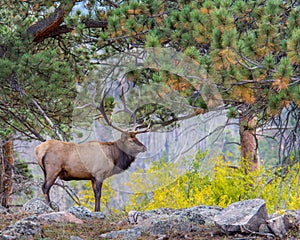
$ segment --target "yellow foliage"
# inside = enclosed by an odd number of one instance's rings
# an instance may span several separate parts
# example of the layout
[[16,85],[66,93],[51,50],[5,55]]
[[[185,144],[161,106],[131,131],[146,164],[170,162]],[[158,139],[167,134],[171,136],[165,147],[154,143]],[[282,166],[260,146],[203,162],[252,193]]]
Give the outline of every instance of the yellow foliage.
[[[299,186],[300,182],[300,163],[296,163],[293,167],[286,167],[283,172],[280,168],[269,170],[261,169],[245,174],[245,169],[240,166],[235,166],[230,162],[225,162],[223,155],[210,161],[214,163],[213,168],[209,174],[202,174],[203,165],[201,161],[205,153],[198,153],[195,158],[186,161],[186,168],[188,171],[183,174],[177,164],[167,162],[162,159],[154,164],[145,172],[141,170],[136,174],[133,174],[128,182],[128,187],[131,187],[133,192],[125,209],[127,211],[134,210],[148,210],[167,207],[176,209],[202,205],[219,206],[224,208],[234,202],[248,199],[261,198],[266,201],[267,208],[269,213],[280,212],[287,210],[300,208]],[[94,209],[94,198],[91,184],[87,183],[84,190],[80,191],[80,198],[83,206]],[[109,181],[104,182],[101,201],[101,212],[106,207],[110,199],[117,196]],[[118,212],[114,208],[108,210]],[[282,172],[286,173],[282,177]]]
[[[300,167],[299,163],[289,170],[289,175],[286,179],[270,170],[261,169],[251,172],[245,175],[245,170],[241,167],[233,167],[230,162],[224,162],[223,158],[219,157],[216,162],[212,172],[208,175],[201,174],[200,167],[200,162],[199,157],[192,161],[193,169],[192,169],[169,184],[153,191],[146,193],[140,193],[144,190],[142,185],[140,185],[141,189],[131,196],[129,205],[127,205],[126,210],[148,210],[167,207],[176,209],[181,208],[185,208],[198,205],[213,205],[223,207],[223,208],[234,202],[248,199],[261,198],[265,200],[269,212],[273,212],[282,209],[300,209],[300,199],[298,193],[298,188],[300,175],[299,173]],[[160,181],[164,183],[165,179],[162,174]],[[139,181],[130,180],[139,186]],[[147,171],[153,171],[153,168]]]

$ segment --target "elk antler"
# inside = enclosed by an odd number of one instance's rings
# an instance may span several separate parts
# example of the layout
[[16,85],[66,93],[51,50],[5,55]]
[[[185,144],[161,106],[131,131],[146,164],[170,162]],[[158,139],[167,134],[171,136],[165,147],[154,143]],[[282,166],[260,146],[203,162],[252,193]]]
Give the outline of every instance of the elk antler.
[[107,96],[108,90],[105,90],[102,97],[100,101],[100,105],[98,106],[97,107],[98,111],[99,110],[107,124],[113,128],[123,133],[128,133],[128,131],[126,131],[112,124],[111,120],[109,120],[107,115],[105,111],[104,105],[104,101],[106,94]]
[[[96,108],[99,110],[103,117],[105,121],[108,125],[121,132],[126,133],[132,133],[136,135],[137,134],[148,132],[150,131],[150,123],[147,127],[143,127],[145,126],[145,123],[138,125],[134,127],[134,130],[130,131],[126,131],[112,124],[111,119],[110,121],[105,111],[104,105],[104,101],[105,97],[109,91],[110,90],[105,90],[102,97],[100,101],[100,105]],[[136,124],[136,111],[130,111],[127,107],[125,103],[125,99],[122,98],[122,100],[124,107],[123,111],[129,112],[134,119],[134,124]],[[139,130],[138,130],[139,128],[143,128]],[[123,95],[123,91],[122,89],[122,93]]]
[[139,125],[135,127],[133,131],[130,131],[130,133],[138,134],[148,132],[151,130],[151,122],[150,122],[147,127],[142,128],[141,130],[137,130],[137,129],[142,127],[145,125],[143,124]]

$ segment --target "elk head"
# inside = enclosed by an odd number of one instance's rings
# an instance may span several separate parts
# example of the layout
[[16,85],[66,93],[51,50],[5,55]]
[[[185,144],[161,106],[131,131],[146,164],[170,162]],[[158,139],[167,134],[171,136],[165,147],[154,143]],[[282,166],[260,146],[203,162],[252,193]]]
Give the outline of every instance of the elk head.
[[147,151],[147,149],[136,137],[136,133],[132,132],[125,133],[123,132],[120,139],[116,142],[118,147],[124,152],[129,155],[134,157],[138,155],[139,153]]

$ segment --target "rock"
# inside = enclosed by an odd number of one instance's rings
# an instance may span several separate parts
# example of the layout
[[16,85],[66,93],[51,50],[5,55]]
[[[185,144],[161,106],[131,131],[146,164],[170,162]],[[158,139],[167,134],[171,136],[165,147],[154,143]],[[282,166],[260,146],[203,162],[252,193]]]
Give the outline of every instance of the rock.
[[130,211],[128,214],[128,222],[132,224],[137,224],[144,225],[151,224],[154,222],[164,219],[169,219],[173,212],[174,213],[175,211],[176,210],[163,208],[161,209],[146,211]]
[[164,235],[171,231],[174,232],[174,231],[179,232],[193,232],[200,231],[200,228],[196,225],[191,222],[187,221],[183,218],[172,218],[164,220],[159,220],[153,223],[152,225],[145,229],[148,234],[156,237]]
[[68,212],[79,218],[91,218],[92,216],[92,212],[88,209],[84,207],[80,206],[74,206],[70,208],[66,211]]
[[288,232],[288,231],[292,225],[290,221],[289,220],[288,216],[286,214],[282,214],[284,215],[280,216],[267,220],[268,226],[277,237],[284,238]]
[[91,217],[95,218],[104,219],[106,218],[104,217],[106,217],[104,213],[100,212],[91,212]]
[[179,215],[180,217],[187,218],[189,221],[197,223],[203,225],[212,225],[214,222],[214,217],[218,214],[219,214],[222,209],[223,208],[212,206],[200,206],[202,205],[194,207],[185,209],[184,209],[174,212],[174,215]]
[[259,228],[258,232],[262,234],[269,235],[267,234],[272,234],[273,233],[271,229],[269,227],[267,223],[263,224],[262,223],[259,227]]
[[74,223],[81,224],[84,222],[80,219],[79,219],[72,214],[68,212],[64,211],[60,212],[57,212],[42,214],[37,217],[38,220],[44,222],[53,222],[70,223]]
[[212,224],[214,216],[220,212],[221,208],[216,207],[199,206],[191,208],[177,210],[165,208],[147,211],[130,211],[128,214],[128,222],[135,225],[135,226],[128,230],[115,231],[108,233],[102,235],[102,237],[111,238],[117,238],[121,236],[126,240],[128,236],[132,239],[136,239],[143,233],[153,236],[159,239],[165,239],[167,235],[170,231],[187,232],[193,232],[201,230],[199,225],[206,225]]
[[216,215],[214,219],[216,226],[220,228],[220,230],[226,234],[230,234],[238,232],[258,232],[261,224],[265,224],[268,218],[265,201],[261,199],[255,199],[251,200],[247,200],[233,203],[226,208],[221,211],[218,215]]
[[33,221],[25,220],[21,220],[19,221],[18,221],[14,224],[9,226],[2,231],[0,235],[0,239],[34,239],[34,237],[40,237],[41,235],[41,227],[39,223]]
[[171,219],[183,219],[188,222],[192,222],[203,225],[203,224],[208,225],[212,225],[213,221],[215,215],[219,214],[222,209],[218,207],[200,206],[189,208],[176,210],[172,209],[166,209],[166,208],[154,210],[140,212],[136,211],[130,211],[128,214],[128,222],[132,224],[143,224],[151,222],[153,223],[157,221]]
[[142,232],[140,228],[136,227],[134,228],[128,229],[116,231],[112,231],[108,233],[103,234],[99,235],[103,238],[108,239],[114,239],[119,238],[129,240],[133,240],[138,239],[142,236]]
[[45,202],[45,201],[39,198],[34,198],[24,204],[23,208],[23,212],[24,211],[34,214],[39,214],[53,212],[53,209],[50,208]]
[[101,212],[93,212],[86,208],[81,206],[74,206],[70,208],[67,211],[79,218],[94,218],[105,219],[105,214]]
[[300,229],[300,210],[290,210],[285,213],[285,214],[293,226],[298,227],[296,228]]

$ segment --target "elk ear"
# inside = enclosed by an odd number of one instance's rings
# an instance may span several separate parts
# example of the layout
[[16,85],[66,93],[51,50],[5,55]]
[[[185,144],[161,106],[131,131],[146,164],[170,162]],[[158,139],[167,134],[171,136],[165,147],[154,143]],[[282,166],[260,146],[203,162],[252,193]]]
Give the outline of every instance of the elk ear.
[[129,137],[128,133],[122,133],[121,136],[121,140],[124,142],[127,138],[128,140],[128,135]]

